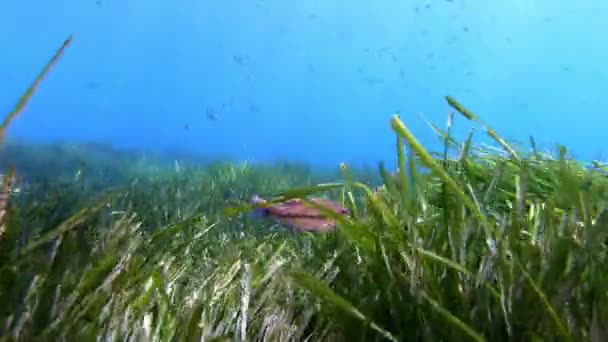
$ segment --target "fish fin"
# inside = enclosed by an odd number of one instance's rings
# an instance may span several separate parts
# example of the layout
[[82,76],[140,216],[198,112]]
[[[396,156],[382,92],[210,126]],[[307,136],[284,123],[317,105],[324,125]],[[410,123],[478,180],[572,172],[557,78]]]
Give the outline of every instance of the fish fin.
[[256,194],[255,194],[251,197],[250,202],[250,204],[256,205],[257,204],[267,203],[265,202],[267,201]]
[[[268,208],[255,208],[249,212],[249,217],[254,218],[264,218],[270,216],[270,212],[269,212]],[[251,197],[250,202],[250,204],[255,205],[266,203],[266,202],[267,201],[260,197],[256,194],[255,194]]]
[[248,215],[251,218],[264,218],[270,216],[270,214],[267,208],[256,208],[252,210],[251,210]]

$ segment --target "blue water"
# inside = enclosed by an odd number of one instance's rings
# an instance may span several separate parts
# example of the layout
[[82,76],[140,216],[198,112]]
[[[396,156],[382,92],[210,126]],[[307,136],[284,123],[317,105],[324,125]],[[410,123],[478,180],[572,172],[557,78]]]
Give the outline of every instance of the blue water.
[[[254,0],[104,0],[12,1],[0,1],[0,111],[6,113],[67,36],[74,35],[72,44],[41,86],[30,104],[9,130],[9,137],[42,141],[66,140],[111,142],[117,146],[155,150],[176,149],[211,157],[226,157],[254,161],[271,161],[284,158],[330,167],[340,162],[373,163],[379,160],[393,161],[395,139],[388,122],[396,111],[424,145],[433,150],[441,148],[440,142],[418,114],[443,127],[450,110],[443,97],[450,94],[507,138],[526,142],[532,134],[543,147],[562,142],[580,158],[599,158],[605,154],[608,99],[607,1],[596,0],[485,0],[420,1]],[[456,133],[463,139],[471,125],[457,116]]]

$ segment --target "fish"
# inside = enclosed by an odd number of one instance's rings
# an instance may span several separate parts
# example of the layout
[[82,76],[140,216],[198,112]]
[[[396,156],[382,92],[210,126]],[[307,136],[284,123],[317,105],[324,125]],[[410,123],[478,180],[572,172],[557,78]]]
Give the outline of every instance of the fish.
[[[270,217],[293,232],[299,231],[302,232],[324,232],[332,230],[337,224],[336,220],[331,218],[320,210],[309,205],[304,204],[300,199],[291,199],[265,207],[254,209],[251,213],[250,217],[259,218],[266,218]],[[323,198],[312,198],[308,201],[322,206],[340,215],[347,215],[349,211],[334,201]],[[257,195],[253,195],[249,204],[256,205],[267,203],[267,201]]]
[[215,109],[211,108],[207,108],[206,111],[206,116],[209,121],[217,121],[218,118]]

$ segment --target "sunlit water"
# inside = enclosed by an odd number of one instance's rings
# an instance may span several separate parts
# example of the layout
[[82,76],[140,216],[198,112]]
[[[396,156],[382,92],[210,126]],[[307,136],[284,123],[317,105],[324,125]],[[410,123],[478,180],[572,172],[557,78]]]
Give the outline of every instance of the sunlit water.
[[[606,88],[608,83],[606,28],[608,2],[596,0],[426,1],[317,1],[104,0],[22,1],[0,1],[0,34],[2,45],[0,57],[0,109],[7,112],[65,38],[73,34],[73,42],[9,132],[9,137],[42,141],[66,140],[111,142],[117,146],[161,150],[172,149],[212,157],[230,157],[242,160],[267,161],[286,158],[321,165],[334,165],[340,162],[374,163],[380,160],[393,161],[395,138],[388,123],[396,111],[427,148],[440,149],[440,142],[419,114],[443,128],[450,109],[443,96],[451,95],[506,137],[526,143],[533,134],[541,146],[563,143],[582,159],[599,158],[604,154],[605,131],[608,124]],[[456,134],[463,140],[471,126],[457,115],[455,123]],[[480,139],[487,140],[482,129],[476,130]]]

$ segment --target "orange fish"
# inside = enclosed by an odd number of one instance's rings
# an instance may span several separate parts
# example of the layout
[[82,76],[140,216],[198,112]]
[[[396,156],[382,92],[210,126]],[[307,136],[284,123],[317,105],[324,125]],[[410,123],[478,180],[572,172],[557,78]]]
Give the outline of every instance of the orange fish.
[[[306,205],[299,199],[290,199],[267,207],[254,209],[254,216],[270,217],[278,222],[294,231],[324,232],[333,229],[336,225],[336,221],[325,214],[317,208]],[[338,214],[343,215],[348,214],[348,209],[340,206],[337,202],[322,198],[313,198],[308,201],[322,206]],[[250,202],[253,204],[262,204],[267,201],[254,194]]]

